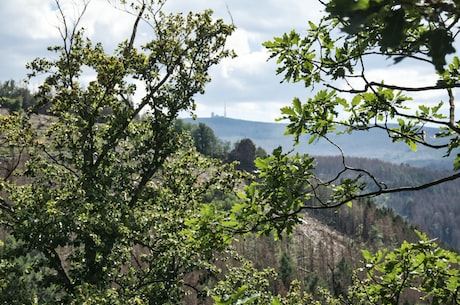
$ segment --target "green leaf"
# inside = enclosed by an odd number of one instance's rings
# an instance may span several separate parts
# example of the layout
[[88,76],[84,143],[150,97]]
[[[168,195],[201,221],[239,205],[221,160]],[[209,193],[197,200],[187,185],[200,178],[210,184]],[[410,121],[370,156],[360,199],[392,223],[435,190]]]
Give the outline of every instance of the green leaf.
[[351,201],[346,202],[346,206],[350,208],[354,207],[353,206],[353,202],[350,200]]
[[407,143],[412,151],[415,152],[417,151],[417,145],[414,141],[410,140],[407,140]]
[[281,156],[282,152],[282,148],[283,147],[279,146],[277,148],[273,150],[272,155],[273,153],[273,156],[277,157]]
[[444,104],[442,101],[438,103],[438,105],[432,107],[431,110],[432,114],[434,114],[438,112],[443,105]]
[[268,164],[267,159],[260,158],[256,158],[254,162],[256,167],[260,170],[262,169],[266,169],[268,166]]
[[353,10],[363,10],[363,11],[369,8],[369,1],[371,0],[356,0],[358,1],[354,1]]
[[235,213],[236,212],[238,212],[246,208],[247,206],[247,204],[243,203],[237,203],[232,206],[231,211]]
[[298,99],[297,97],[293,99],[293,107],[295,111],[295,112],[300,114],[302,111],[302,107],[299,97]]
[[362,99],[361,95],[355,95],[352,100],[352,104],[351,102],[352,107],[354,107],[358,105],[361,101]]
[[459,69],[460,67],[460,61],[458,56],[454,56],[452,62],[453,68],[455,69]]
[[310,29],[314,31],[318,29],[318,28],[312,21],[308,21],[308,23],[310,27]]
[[361,251],[363,256],[366,261],[368,261],[372,260],[373,256],[371,252],[367,250],[364,249]]
[[423,114],[427,114],[428,116],[429,112],[429,107],[428,107],[424,105],[419,105],[419,109],[421,110]]
[[255,196],[256,191],[257,183],[254,182],[252,183],[248,186],[248,192],[250,196],[250,197],[254,198]]
[[381,44],[383,49],[389,48],[393,49],[398,47],[401,43],[404,38],[404,26],[406,22],[405,17],[405,11],[402,7],[398,9],[391,11],[390,15],[385,18],[386,25],[382,32]]
[[318,139],[318,135],[316,134],[315,134],[311,136],[308,141],[308,144],[312,144],[314,141]]
[[[296,116],[297,115],[295,111],[292,107],[286,106],[285,106],[281,108],[281,114],[292,116]],[[282,120],[281,118],[280,120]]]
[[348,104],[346,99],[337,97],[337,102],[344,108],[348,108],[349,106],[349,104]]
[[460,154],[457,154],[454,161],[454,171],[456,171],[460,170]]
[[274,298],[271,303],[271,305],[282,305],[282,303],[276,298]]
[[244,200],[248,198],[246,193],[244,192],[238,192],[237,195],[238,198],[243,199],[244,199]]

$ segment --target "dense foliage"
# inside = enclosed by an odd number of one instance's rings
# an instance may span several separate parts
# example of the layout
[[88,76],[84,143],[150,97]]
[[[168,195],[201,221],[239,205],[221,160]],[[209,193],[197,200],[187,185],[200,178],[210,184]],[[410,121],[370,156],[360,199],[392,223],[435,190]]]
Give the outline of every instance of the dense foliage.
[[0,84],[0,107],[7,109],[10,113],[17,112],[27,111],[28,108],[36,103],[36,101],[34,97],[30,91],[26,86],[19,86],[16,81],[12,80],[8,80]]
[[[419,229],[439,238],[443,245],[460,250],[460,208],[456,201],[460,194],[460,180],[455,180],[434,186],[430,188],[417,191],[395,193],[377,197],[372,200],[381,207],[390,208],[403,217],[411,224]],[[421,184],[444,177],[447,173],[443,171],[432,171],[422,168],[418,168],[400,164],[392,164],[369,158],[350,158],[346,162],[355,169],[359,167],[371,172],[381,181],[385,181],[390,188],[399,185],[412,185]],[[325,180],[332,179],[338,171],[343,169],[342,157],[323,157],[315,157],[316,166],[315,174]],[[357,177],[356,172],[350,171],[343,176]]]
[[213,129],[203,123],[195,124],[190,123],[186,123],[181,119],[177,119],[175,125],[176,131],[187,131],[192,135],[194,142],[197,151],[206,156],[213,158],[217,158],[221,160],[226,160],[229,153],[230,147],[230,143],[220,140],[214,133]]
[[[420,241],[416,243],[405,242],[398,248],[392,251],[381,250],[374,254],[363,250],[364,266],[356,271],[354,283],[351,288],[350,298],[354,300],[352,304],[402,304],[411,293],[417,295],[421,303],[430,304],[458,304],[460,300],[459,292],[460,286],[460,273],[459,268],[460,256],[453,252],[440,248],[433,240],[429,240],[426,236],[420,234]],[[360,278],[360,271],[365,273],[364,279]]]
[[[11,276],[2,277],[7,283],[0,285],[1,295],[11,295],[10,302],[50,302],[109,304],[148,303],[153,304],[180,303],[187,289],[198,292],[204,289],[199,278],[186,279],[191,272],[215,273],[215,253],[223,252],[231,239],[220,229],[211,224],[220,218],[206,195],[214,189],[231,193],[240,179],[229,165],[221,166],[203,158],[189,146],[190,140],[173,129],[178,112],[194,110],[193,96],[203,92],[205,84],[209,81],[208,69],[232,53],[224,49],[226,37],[232,32],[233,27],[211,17],[211,12],[183,15],[165,14],[160,9],[164,1],[148,1],[130,6],[135,19],[131,37],[120,43],[114,54],[107,54],[101,44],[90,41],[78,26],[81,15],[73,28],[61,9],[61,3],[56,1],[64,22],[61,28],[62,45],[49,48],[55,57],[37,59],[29,64],[31,77],[43,73],[47,78],[38,90],[36,109],[48,107],[49,121],[41,130],[32,125],[33,116],[16,114],[1,117],[0,131],[3,148],[8,148],[8,158],[23,161],[12,163],[2,171],[0,217],[2,229],[9,238],[4,241],[6,246],[1,259],[7,273],[17,271],[14,260],[31,261],[33,268],[26,268],[25,272],[46,268],[46,278],[29,285],[30,295],[21,294],[22,286]],[[139,22],[147,22],[151,27],[151,40],[140,47],[135,46]],[[138,88],[131,79],[136,79],[145,86],[146,95],[135,105],[130,98]],[[86,84],[81,79],[88,76],[93,79]],[[141,111],[146,113],[141,120],[137,118]],[[14,251],[7,250],[15,240]],[[53,294],[41,294],[51,289]]]

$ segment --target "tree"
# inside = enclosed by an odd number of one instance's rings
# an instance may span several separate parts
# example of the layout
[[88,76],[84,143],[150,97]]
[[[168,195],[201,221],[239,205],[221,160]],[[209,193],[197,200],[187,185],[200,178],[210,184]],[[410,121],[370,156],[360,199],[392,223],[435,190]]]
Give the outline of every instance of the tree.
[[268,156],[267,152],[261,147],[259,145],[256,149],[255,156],[257,158],[264,158]]
[[1,104],[2,108],[6,108],[9,112],[17,112],[21,110],[22,110],[22,100],[20,97],[16,98],[13,98],[1,97]]
[[175,125],[175,129],[179,132],[184,130],[191,133],[192,137],[193,137],[196,149],[202,154],[212,158],[217,158],[221,160],[226,160],[229,153],[230,142],[223,141],[215,136],[214,131],[210,127],[203,123],[195,124],[189,122],[187,123],[180,119],[177,119]]
[[36,102],[34,97],[28,88],[24,86],[19,86],[13,79],[3,82],[0,87],[0,100],[4,103],[0,105],[1,107],[6,108],[11,112],[16,111],[27,111],[28,108],[36,104]]
[[201,153],[205,155],[213,157],[214,150],[217,146],[217,138],[213,131],[210,127],[203,123],[199,123],[196,127],[192,129],[192,135],[194,139],[197,150]]
[[[460,61],[457,56],[449,55],[455,52],[454,43],[458,33],[459,9],[456,1],[373,1],[333,0],[324,2],[326,16],[317,25],[310,21],[307,34],[302,36],[293,30],[263,44],[280,65],[276,72],[283,75],[283,81],[303,84],[312,89],[312,96],[305,101],[295,97],[291,106],[282,107],[280,120],[289,120],[287,131],[299,145],[301,135],[308,134],[310,144],[321,138],[336,146],[338,154],[342,156],[343,169],[331,180],[325,182],[315,177],[313,186],[311,176],[299,174],[298,179],[303,179],[308,187],[299,196],[305,199],[322,188],[327,188],[331,191],[327,199],[319,198],[313,202],[306,200],[298,211],[304,208],[327,208],[340,206],[356,198],[369,197],[390,193],[423,189],[460,177],[460,155],[455,155],[460,143],[460,124],[455,112],[456,106],[454,92],[459,86],[459,73]],[[355,168],[347,164],[344,152],[327,136],[334,131],[338,134],[367,131],[371,129],[383,129],[393,142],[404,142],[414,151],[420,146],[443,151],[446,156],[454,155],[453,171],[450,175],[418,185],[401,185],[390,188],[371,173],[361,168]],[[372,65],[379,62],[396,66],[407,62],[431,70],[435,80],[431,85],[420,86],[392,83],[370,73]],[[420,104],[415,93],[427,95],[444,91],[447,105],[442,101],[443,97],[436,100]],[[439,127],[439,133],[428,138],[424,129],[427,125]],[[370,181],[366,189],[365,181]],[[355,175],[350,178],[350,171]]]
[[[309,29],[305,38],[293,30],[264,44],[279,65],[276,73],[283,74],[283,81],[300,83],[312,89],[313,96],[305,101],[295,97],[291,106],[282,108],[282,119],[290,120],[286,131],[294,137],[296,144],[300,143],[302,135],[308,134],[310,144],[321,138],[335,145],[342,158],[343,169],[326,182],[320,179],[314,174],[314,158],[308,155],[283,153],[281,148],[275,149],[272,156],[255,160],[259,174],[256,180],[247,187],[238,208],[242,218],[254,217],[259,226],[250,228],[269,233],[273,228],[279,237],[283,231],[291,233],[304,209],[329,209],[345,205],[352,206],[354,199],[390,193],[424,189],[460,177],[460,154],[454,157],[453,174],[422,184],[405,186],[389,187],[367,170],[348,166],[344,152],[328,136],[332,131],[339,134],[366,131],[373,128],[384,130],[393,142],[404,142],[414,151],[420,146],[443,151],[447,157],[459,149],[460,123],[456,117],[454,91],[458,86],[460,60],[455,56],[447,56],[455,52],[454,43],[458,33],[459,10],[457,1],[401,1],[331,0],[324,3],[327,15],[317,25],[309,21]],[[422,235],[421,242],[413,244],[405,243],[393,252],[380,251],[374,256],[364,250],[366,276],[356,276],[351,289],[351,298],[345,303],[356,304],[399,304],[405,291],[416,290],[424,300],[434,304],[458,304],[458,256],[439,247]],[[437,80],[430,85],[413,87],[372,78],[369,64],[380,60],[393,60],[394,65],[410,62],[428,66]],[[410,108],[414,92],[425,93],[444,91],[448,104],[446,108],[441,100]],[[438,126],[437,140],[427,138],[424,128],[428,125]],[[365,180],[373,184],[367,189]],[[350,171],[356,174],[349,178]],[[330,300],[337,303],[343,303],[338,300]]]
[[52,270],[46,267],[46,259],[43,254],[38,251],[33,250],[24,252],[25,246],[23,242],[14,240],[11,236],[0,248],[0,302],[4,304],[31,304],[31,301],[35,299],[47,304],[52,303],[57,293],[55,285],[46,284],[49,278],[53,276]]
[[257,168],[257,176],[244,190],[240,197],[244,201],[235,205],[233,217],[238,220],[241,231],[251,231],[256,230],[261,233],[268,234],[274,230],[275,238],[281,238],[283,232],[292,233],[295,227],[300,221],[300,214],[304,208],[305,204],[313,197],[319,197],[313,174],[314,165],[312,157],[296,154],[292,155],[282,152],[282,148],[278,147],[272,154],[265,158],[258,158],[253,162]]
[[193,128],[193,124],[189,122],[183,122],[185,121],[181,119],[177,119],[175,122],[175,130],[178,132],[188,131],[189,133]]
[[239,141],[234,144],[234,149],[229,153],[228,160],[229,162],[238,161],[239,163],[237,166],[238,169],[243,170],[250,172],[255,171],[255,166],[254,161],[256,157],[256,147],[254,143],[250,139],[246,138]]
[[12,112],[26,111],[27,109],[35,104],[35,100],[28,88],[18,86],[14,80],[4,81],[0,86],[0,107],[5,108]]
[[292,259],[285,251],[281,256],[279,263],[280,272],[280,276],[281,280],[285,287],[289,287],[289,285],[292,280],[292,275],[294,270]]
[[[113,54],[107,54],[101,44],[90,41],[79,26],[89,2],[83,1],[81,14],[72,25],[63,12],[61,0],[55,2],[64,22],[60,30],[62,45],[48,48],[56,54],[55,58],[38,58],[29,64],[30,76],[45,74],[47,78],[38,90],[36,109],[47,106],[50,117],[48,124],[39,130],[31,124],[27,116],[12,115],[3,117],[0,129],[2,148],[15,148],[27,155],[26,162],[18,162],[13,173],[0,179],[0,228],[13,238],[4,241],[6,247],[11,240],[18,240],[17,251],[4,251],[1,263],[8,264],[18,258],[34,254],[47,269],[45,280],[36,282],[30,299],[17,301],[22,303],[45,302],[40,292],[52,288],[55,293],[46,303],[105,304],[166,304],[180,303],[186,289],[198,294],[203,288],[203,282],[186,279],[189,274],[215,274],[217,270],[214,264],[216,252],[223,253],[231,239],[219,225],[227,217],[212,204],[203,200],[206,193],[215,188],[229,193],[242,174],[233,172],[230,165],[223,165],[203,158],[189,146],[190,139],[174,131],[174,123],[180,111],[194,111],[194,95],[204,92],[204,86],[210,80],[208,70],[223,58],[233,54],[223,46],[234,27],[212,18],[210,11],[185,15],[166,14],[160,10],[165,1],[144,1],[128,2],[127,7],[135,18],[131,36],[120,44]],[[141,21],[148,24],[153,38],[142,46],[136,47],[136,38]],[[19,285],[1,282],[0,295],[21,295]],[[134,104],[131,99],[140,84],[145,87],[145,96]],[[83,76],[94,76],[88,84],[82,82]],[[83,71],[94,71],[94,75],[85,75]],[[146,113],[141,120],[136,118],[141,112]]]

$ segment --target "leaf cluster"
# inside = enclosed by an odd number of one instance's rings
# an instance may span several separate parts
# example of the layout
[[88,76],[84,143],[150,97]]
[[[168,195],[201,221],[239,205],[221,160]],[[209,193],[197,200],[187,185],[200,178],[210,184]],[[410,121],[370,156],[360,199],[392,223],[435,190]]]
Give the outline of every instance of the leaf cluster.
[[332,18],[337,18],[342,26],[342,30],[351,35],[356,34],[366,48],[376,47],[383,53],[398,53],[394,58],[397,63],[407,57],[417,53],[429,57],[437,71],[443,71],[446,64],[446,56],[455,52],[454,43],[454,38],[457,34],[455,26],[458,21],[459,9],[458,4],[454,1],[423,1],[363,0],[356,1],[342,0],[332,0],[327,3],[326,10]]
[[298,222],[298,215],[304,207],[305,204],[312,195],[311,191],[312,181],[309,179],[313,176],[310,171],[313,169],[313,159],[307,155],[302,156],[298,154],[291,156],[287,153],[283,153],[281,147],[273,150],[273,154],[264,158],[258,158],[254,161],[257,168],[257,179],[248,185],[240,195],[243,202],[234,206],[232,210],[234,217],[244,223],[249,221],[249,225],[257,224],[256,227],[246,229],[252,230],[257,229],[258,232],[267,234],[274,230],[277,237],[281,237],[281,233],[286,230],[290,234]]
[[[429,240],[426,235],[419,233],[420,241],[416,243],[405,242],[398,248],[392,251],[381,250],[374,254],[363,250],[364,263],[365,267],[358,269],[355,275],[355,282],[351,291],[351,296],[356,299],[357,304],[399,304],[407,297],[406,293],[415,292],[420,299],[431,304],[458,304],[459,300],[458,292],[460,288],[459,277],[459,257],[456,253],[440,248],[433,240]],[[362,280],[359,272],[366,272]]]

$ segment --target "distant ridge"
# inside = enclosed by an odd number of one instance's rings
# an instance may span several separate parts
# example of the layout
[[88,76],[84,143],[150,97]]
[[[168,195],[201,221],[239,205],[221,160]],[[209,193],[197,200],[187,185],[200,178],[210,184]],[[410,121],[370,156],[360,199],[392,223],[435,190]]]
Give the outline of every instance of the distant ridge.
[[[330,156],[339,155],[340,151],[324,139],[308,146],[308,136],[303,137],[299,145],[294,146],[293,136],[284,135],[287,124],[283,123],[256,122],[219,116],[213,117],[192,119],[188,118],[182,120],[195,124],[203,123],[212,128],[216,136],[222,140],[233,143],[244,138],[250,138],[256,145],[260,146],[270,153],[278,146],[282,146],[284,151],[289,151],[295,149],[296,152],[305,153],[316,156]],[[373,130],[355,132],[351,135],[345,134],[338,136],[332,133],[329,138],[339,145],[347,156],[379,159],[396,164],[406,164],[419,167],[425,167],[434,170],[452,170],[453,157],[443,158],[444,151],[434,151],[425,147],[419,146],[417,152],[413,152],[405,143],[392,143],[384,130],[371,129]],[[431,143],[441,144],[446,139],[436,139],[434,135],[438,130],[434,128],[425,128],[427,138]]]
[[[274,143],[270,143],[272,138],[278,139],[282,137],[285,131],[286,124],[250,121],[219,116],[214,116],[214,117],[191,119],[184,119],[185,122],[196,123],[204,123],[211,128],[212,128],[217,137],[223,140],[233,142],[240,140],[243,138],[249,138],[265,149],[269,148]],[[262,145],[259,141],[266,142],[267,146]],[[292,139],[287,138],[288,142],[292,142]]]

